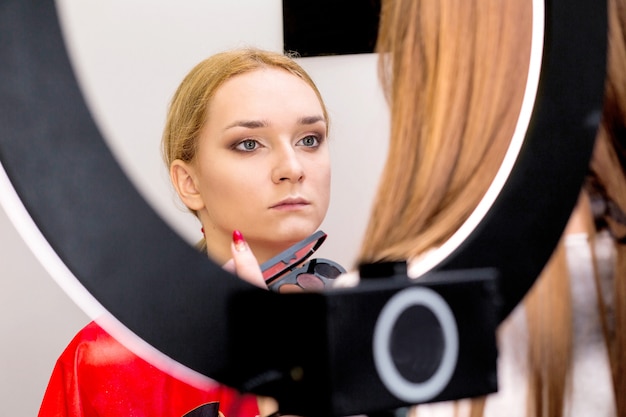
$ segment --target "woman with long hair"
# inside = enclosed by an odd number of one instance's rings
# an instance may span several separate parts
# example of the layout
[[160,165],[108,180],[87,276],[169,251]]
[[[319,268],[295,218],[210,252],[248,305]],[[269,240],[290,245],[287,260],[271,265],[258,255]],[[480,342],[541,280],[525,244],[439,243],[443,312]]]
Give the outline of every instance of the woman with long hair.
[[[528,66],[532,17],[531,2],[490,0],[440,1],[383,0],[377,49],[380,55],[380,74],[391,112],[391,126],[389,154],[360,255],[360,263],[409,260],[409,272],[419,270],[420,260],[451,237],[477,206],[493,180],[508,147],[520,109]],[[504,415],[560,417],[566,415],[626,416],[626,214],[626,4],[621,0],[609,0],[609,52],[603,116],[586,184],[566,230],[551,259],[526,298],[499,328],[499,392],[480,399],[417,406],[410,413],[417,415]]]

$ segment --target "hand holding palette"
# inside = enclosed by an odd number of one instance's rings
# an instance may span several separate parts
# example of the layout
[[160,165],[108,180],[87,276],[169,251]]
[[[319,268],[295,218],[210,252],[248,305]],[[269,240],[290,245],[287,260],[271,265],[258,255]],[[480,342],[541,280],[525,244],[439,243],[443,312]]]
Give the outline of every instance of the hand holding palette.
[[307,238],[267,261],[261,265],[262,272],[269,289],[280,293],[295,292],[307,290],[318,291],[322,290],[341,274],[347,271],[342,266],[331,260],[318,258],[305,262],[322,244],[328,235],[322,231],[318,231]]

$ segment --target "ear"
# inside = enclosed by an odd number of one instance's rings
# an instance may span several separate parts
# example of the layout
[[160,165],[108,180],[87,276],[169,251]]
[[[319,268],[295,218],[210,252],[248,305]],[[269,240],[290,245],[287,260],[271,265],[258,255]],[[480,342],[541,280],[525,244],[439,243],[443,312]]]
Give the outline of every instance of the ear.
[[176,191],[183,203],[191,210],[196,212],[204,208],[204,203],[201,197],[196,179],[194,167],[190,164],[179,159],[177,159],[170,164],[170,177]]

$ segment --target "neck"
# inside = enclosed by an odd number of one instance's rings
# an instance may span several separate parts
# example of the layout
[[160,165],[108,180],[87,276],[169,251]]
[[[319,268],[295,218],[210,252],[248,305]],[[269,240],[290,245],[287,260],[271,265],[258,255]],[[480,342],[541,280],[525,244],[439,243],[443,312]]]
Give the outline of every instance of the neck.
[[[207,239],[206,246],[207,255],[215,262],[220,265],[223,265],[232,258],[231,247],[231,243],[229,239],[221,239],[216,236],[212,236]],[[260,243],[256,243],[253,241],[247,241],[248,244],[252,252],[255,256],[259,265],[263,264],[263,263],[287,249],[290,245],[268,246],[266,242]]]
[[272,246],[270,247],[265,244],[255,244],[255,242],[248,242],[251,249],[257,260],[260,265],[277,255],[289,247],[284,245],[280,246]]
[[225,264],[229,260],[232,258],[230,247],[230,241],[213,235],[214,236],[207,236],[206,243],[206,251],[209,258],[221,266]]

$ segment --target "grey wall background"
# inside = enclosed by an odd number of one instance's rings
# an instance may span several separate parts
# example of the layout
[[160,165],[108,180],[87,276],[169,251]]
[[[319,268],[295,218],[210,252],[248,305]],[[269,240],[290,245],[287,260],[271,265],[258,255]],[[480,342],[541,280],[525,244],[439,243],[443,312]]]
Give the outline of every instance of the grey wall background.
[[[234,2],[211,0],[189,0],[184,2],[125,0],[56,0],[71,59],[86,99],[99,127],[118,160],[138,189],[161,216],[191,244],[200,237],[198,223],[175,198],[160,158],[158,146],[168,100],[185,73],[206,56],[227,48],[249,45],[282,51],[281,0],[241,0]],[[321,227],[330,236],[317,254],[351,266],[358,249],[386,151],[388,114],[377,80],[375,54],[304,58],[299,61],[311,74],[325,98],[331,117],[333,175],[331,205],[327,218]],[[47,381],[56,359],[73,336],[90,319],[62,289],[23,241],[3,208],[0,212],[0,332],[0,417],[36,416]]]

